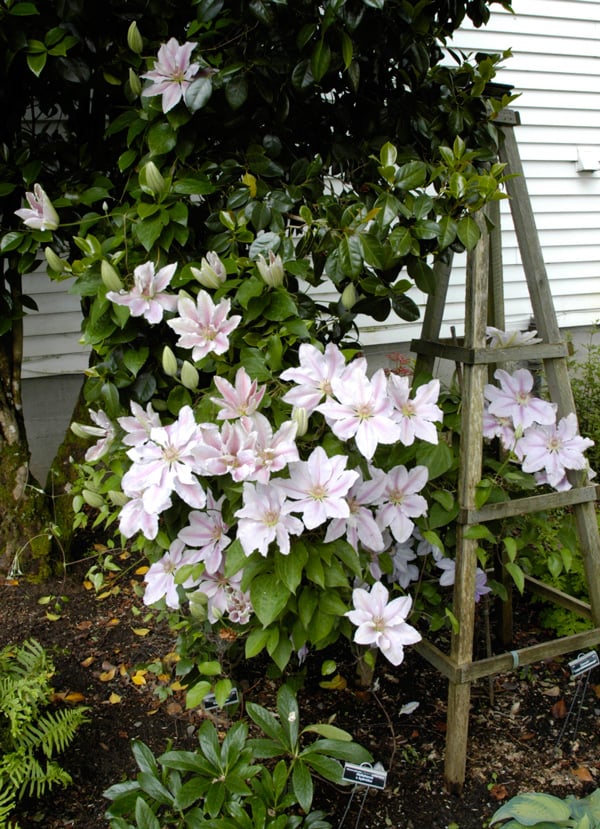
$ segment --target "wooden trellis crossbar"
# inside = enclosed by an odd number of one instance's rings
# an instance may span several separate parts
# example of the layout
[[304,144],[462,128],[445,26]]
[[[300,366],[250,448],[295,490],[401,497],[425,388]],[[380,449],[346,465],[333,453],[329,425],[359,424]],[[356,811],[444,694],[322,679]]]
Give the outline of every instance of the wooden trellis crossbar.
[[[568,351],[560,333],[542,253],[513,127],[520,123],[518,112],[508,109],[499,114],[496,122],[503,134],[499,154],[509,176],[506,187],[540,343],[497,349],[486,348],[486,325],[504,329],[504,300],[499,203],[493,202],[486,209],[488,222],[477,216],[482,239],[467,258],[464,338],[456,343],[439,339],[452,264],[436,263],[436,291],[428,299],[420,338],[410,345],[417,356],[416,372],[433,372],[435,358],[447,359],[461,365],[463,406],[461,412],[456,559],[453,611],[459,627],[452,635],[449,655],[426,640],[414,647],[449,680],[445,774],[449,790],[460,792],[465,781],[471,682],[600,643],[600,537],[596,515],[597,488],[588,483],[586,472],[569,474],[573,488],[565,492],[552,492],[476,507],[475,494],[482,475],[484,389],[492,365],[525,360],[542,361],[550,398],[556,405],[558,419],[575,410],[568,369]],[[529,577],[526,587],[592,620],[594,627],[588,631],[474,661],[475,585],[478,541],[468,533],[473,524],[567,506],[573,510],[583,560],[590,601],[585,603]],[[512,638],[512,609],[510,601],[505,604],[502,633],[505,642]]]

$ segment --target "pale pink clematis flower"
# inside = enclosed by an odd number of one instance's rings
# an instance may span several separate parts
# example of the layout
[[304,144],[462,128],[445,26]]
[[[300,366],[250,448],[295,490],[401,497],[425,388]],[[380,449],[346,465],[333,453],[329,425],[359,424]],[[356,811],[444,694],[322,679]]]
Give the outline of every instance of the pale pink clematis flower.
[[[128,494],[131,499],[121,509],[119,515],[119,531],[126,538],[130,538],[140,531],[146,539],[151,540],[155,539],[158,533],[159,526],[158,515],[156,511],[150,512],[145,509],[142,497],[143,491],[133,492],[130,490]],[[172,504],[171,499],[168,498],[163,508],[169,508]]]
[[570,413],[555,425],[547,426],[534,426],[528,429],[516,443],[515,453],[522,462],[523,472],[545,472],[545,482],[556,488],[560,486],[561,490],[571,488],[565,480],[567,470],[581,470],[586,468],[588,463],[582,452],[594,444],[593,440],[579,436],[576,414]]
[[131,401],[130,405],[133,416],[124,416],[117,419],[119,424],[126,433],[122,440],[123,444],[129,446],[138,446],[146,442],[150,439],[150,435],[152,428],[161,426],[160,417],[153,409],[151,403],[148,403],[145,411],[136,401]]
[[412,598],[407,596],[399,597],[388,603],[389,592],[381,582],[374,582],[370,592],[361,588],[353,590],[352,598],[354,609],[344,613],[357,628],[353,640],[359,644],[376,646],[391,663],[396,666],[402,663],[404,656],[404,646],[414,644],[421,640],[421,636],[416,629],[405,621],[412,607]]
[[180,410],[178,419],[169,425],[156,427],[151,430],[149,442],[128,449],[127,455],[134,463],[122,478],[123,491],[128,495],[132,492],[141,492],[145,511],[150,512],[160,512],[168,507],[171,493],[175,491],[183,501],[193,508],[202,509],[206,503],[206,495],[195,474],[202,471],[196,453],[200,438],[200,433],[191,407],[185,406]]
[[409,471],[405,466],[401,465],[395,467],[387,473],[381,472],[377,473],[385,478],[384,492],[379,501],[380,505],[378,509],[376,518],[378,526],[382,529],[389,528],[393,536],[398,543],[404,543],[411,535],[415,526],[412,518],[427,514],[427,500],[419,494],[427,482],[429,472],[425,466],[417,466]]
[[163,320],[164,311],[174,311],[177,306],[178,299],[176,295],[165,292],[165,288],[170,284],[177,266],[173,264],[165,266],[155,273],[155,267],[153,262],[149,261],[134,268],[134,286],[129,292],[123,291],[108,291],[105,297],[115,304],[129,307],[131,316],[138,317],[143,317],[151,324],[157,324]]
[[324,354],[311,344],[302,343],[299,349],[299,367],[289,368],[282,372],[280,378],[286,381],[292,381],[298,385],[290,390],[281,398],[286,402],[305,411],[309,415],[313,412],[325,396],[332,396],[332,379],[342,374],[346,367],[346,362],[342,353],[335,344],[330,343],[326,346]]
[[223,519],[222,508],[225,498],[224,494],[217,502],[210,490],[208,490],[206,506],[203,511],[192,510],[188,517],[189,524],[178,533],[178,538],[183,541],[188,549],[196,553],[195,560],[204,562],[207,573],[215,573],[221,568],[224,551],[232,541],[226,534],[229,528]]
[[[175,538],[168,550],[159,561],[152,564],[146,573],[144,579],[146,583],[146,587],[143,600],[146,605],[152,605],[164,597],[168,607],[175,609],[180,608],[180,599],[178,593],[178,586],[175,582],[175,576],[178,569],[189,562],[185,555],[184,543]],[[193,581],[189,579],[181,585],[184,589],[193,585]]]
[[212,397],[211,401],[220,408],[216,418],[221,420],[232,419],[253,415],[257,410],[264,396],[266,386],[259,386],[256,380],[252,381],[243,366],[236,373],[234,386],[223,377],[215,376],[214,381],[222,397]]
[[536,336],[538,331],[513,331],[507,332],[489,325],[486,329],[486,336],[488,340],[490,348],[501,348],[540,343],[542,339]]
[[483,413],[483,437],[489,440],[498,437],[504,450],[511,451],[514,449],[516,438],[513,426],[512,418],[506,417],[497,417],[490,413],[488,407],[486,406]]
[[46,193],[38,183],[34,184],[33,192],[26,192],[26,198],[30,208],[21,208],[15,211],[16,215],[21,218],[26,226],[43,231],[48,230],[55,230],[59,225],[60,221],[58,215]]
[[257,549],[262,556],[267,556],[270,543],[275,541],[281,555],[288,555],[290,551],[290,535],[300,535],[304,528],[303,522],[290,514],[293,505],[286,498],[285,492],[275,482],[268,485],[262,484],[243,483],[243,507],[235,513],[238,523],[237,536],[247,557]]
[[535,396],[532,392],[534,384],[533,375],[526,369],[517,369],[512,375],[502,369],[497,369],[493,376],[500,382],[500,388],[490,384],[484,386],[484,396],[489,402],[489,412],[496,417],[508,417],[512,419],[515,431],[522,431],[536,422],[545,425],[553,424],[556,419],[556,413],[554,405]]
[[332,541],[345,535],[348,542],[357,552],[361,543],[365,549],[374,552],[381,552],[386,548],[381,531],[376,522],[372,511],[370,507],[383,492],[384,482],[381,478],[374,488],[374,482],[370,480],[365,483],[359,473],[359,477],[350,490],[346,498],[349,509],[349,517],[333,519],[328,526],[324,542]]
[[[442,558],[436,562],[436,566],[443,571],[439,579],[440,586],[453,586],[455,582],[456,560],[448,558]],[[487,576],[484,570],[477,566],[475,577],[475,602],[479,602],[482,596],[491,592],[491,588],[487,582]]]
[[157,59],[152,70],[140,76],[153,82],[142,91],[142,95],[148,97],[162,95],[162,104],[163,112],[167,113],[180,101],[199,69],[199,64],[190,62],[191,55],[197,44],[188,41],[181,46],[174,37],[159,48]]
[[192,357],[194,361],[199,361],[211,352],[219,355],[225,353],[229,347],[229,334],[240,324],[241,316],[235,315],[227,319],[230,309],[230,302],[227,298],[215,305],[207,292],[203,290],[198,293],[196,304],[190,297],[183,296],[179,298],[177,305],[179,317],[168,321],[168,325],[179,335],[178,345],[183,348],[192,349]]
[[414,398],[410,400],[410,382],[408,377],[390,373],[388,380],[388,394],[395,407],[393,418],[400,426],[400,435],[399,440],[406,446],[412,445],[417,438],[433,444],[438,444],[438,434],[435,423],[443,420],[443,412],[437,405],[440,389],[440,381],[436,379],[420,386],[415,391]]
[[403,589],[406,589],[412,581],[416,581],[419,577],[419,568],[410,562],[416,560],[417,555],[408,543],[394,545],[395,546],[391,552],[391,558],[393,569],[391,580],[398,582]]
[[105,455],[110,449],[115,437],[115,429],[111,420],[103,410],[94,411],[89,408],[88,412],[91,419],[95,426],[76,423],[75,433],[82,437],[87,436],[100,438],[96,443],[85,452],[85,460],[89,462],[96,461]]
[[332,387],[335,398],[331,398],[317,407],[336,436],[345,441],[354,437],[358,450],[369,461],[373,456],[379,443],[390,444],[398,441],[401,433],[400,426],[392,420],[393,406],[387,395],[387,379],[383,369],[379,369],[370,381],[362,364],[352,364],[342,378],[334,377],[332,381]]
[[238,482],[248,479],[254,474],[256,466],[256,433],[248,432],[240,422],[225,421],[221,432],[215,424],[207,423],[201,425],[200,430],[201,439],[196,451],[196,455],[204,473],[218,476],[230,474],[234,481]]
[[322,447],[316,447],[306,461],[299,461],[289,465],[290,479],[277,480],[279,485],[291,499],[295,499],[294,512],[303,512],[303,521],[306,528],[310,530],[322,524],[329,518],[347,518],[350,510],[345,496],[359,476],[359,472],[345,469],[348,460],[347,456],[337,455],[329,458]]
[[229,615],[231,621],[240,624],[247,624],[253,611],[249,594],[242,591],[240,585],[243,574],[241,572],[227,578],[222,570],[213,574],[204,573],[197,586],[197,590],[205,594],[208,600],[207,610],[208,614],[208,621],[214,624],[221,620],[224,616]]
[[294,421],[285,421],[274,435],[269,419],[257,412],[252,417],[243,418],[241,422],[244,428],[255,436],[254,458],[255,468],[250,477],[261,483],[267,483],[273,473],[283,470],[288,464],[300,460],[295,440],[298,424]]

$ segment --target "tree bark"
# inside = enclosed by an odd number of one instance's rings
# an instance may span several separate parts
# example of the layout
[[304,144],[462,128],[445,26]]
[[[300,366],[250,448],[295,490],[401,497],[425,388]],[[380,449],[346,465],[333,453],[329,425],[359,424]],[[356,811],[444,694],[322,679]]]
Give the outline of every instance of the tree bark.
[[[18,317],[12,321],[12,326],[0,339],[0,574],[18,575],[26,572],[44,578],[50,571],[51,540],[49,531],[50,515],[46,496],[30,473],[29,464],[30,456],[23,413],[21,387],[22,344],[23,340],[22,319]],[[11,268],[5,275],[5,283],[12,299],[12,308],[21,308],[21,276]]]

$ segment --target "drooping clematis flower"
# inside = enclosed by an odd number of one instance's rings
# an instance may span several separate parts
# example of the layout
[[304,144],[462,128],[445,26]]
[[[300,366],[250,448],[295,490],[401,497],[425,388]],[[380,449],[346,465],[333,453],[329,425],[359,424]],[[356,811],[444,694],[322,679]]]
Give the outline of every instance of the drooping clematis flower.
[[512,375],[503,369],[497,369],[493,376],[500,382],[500,388],[488,383],[484,388],[484,396],[489,402],[489,412],[499,418],[508,417],[512,419],[515,431],[522,431],[536,422],[545,425],[553,424],[556,419],[556,411],[554,405],[535,396],[532,392],[534,384],[533,375],[526,369],[517,369]]
[[353,590],[352,598],[354,609],[344,613],[357,628],[353,640],[359,644],[376,646],[393,665],[400,665],[404,657],[404,647],[419,642],[421,637],[417,630],[405,621],[412,607],[412,600],[409,596],[399,597],[388,603],[389,592],[381,582],[375,582],[370,591],[360,588]]
[[259,254],[256,264],[263,281],[270,287],[278,287],[283,284],[284,276],[284,271],[282,259],[279,255],[275,255],[273,251],[269,251],[269,262],[267,263],[263,255]]
[[[453,586],[455,582],[456,560],[448,558],[440,558],[435,565],[443,571],[439,579],[440,586]],[[475,576],[475,602],[479,602],[482,596],[491,592],[491,588],[487,582],[487,576],[484,570],[477,566]]]
[[347,518],[350,510],[345,496],[360,474],[354,470],[346,470],[347,456],[337,455],[329,458],[322,447],[316,447],[306,461],[298,461],[289,465],[290,479],[278,479],[278,484],[290,498],[295,500],[294,512],[302,512],[302,518],[306,529],[313,529],[322,524],[329,518]]
[[[130,499],[121,509],[119,515],[119,531],[126,538],[131,538],[138,532],[142,532],[145,538],[152,540],[156,538],[159,528],[158,511],[148,512],[144,505],[142,490],[135,492],[129,489],[129,495]],[[164,507],[166,509],[172,505],[171,499],[168,497]]]
[[214,382],[222,397],[212,397],[211,401],[220,408],[216,419],[235,419],[245,416],[253,415],[257,410],[265,394],[266,386],[259,386],[256,380],[251,380],[243,366],[236,373],[234,386],[224,377],[215,376]]
[[21,208],[15,211],[15,214],[21,218],[26,226],[43,231],[48,230],[54,230],[58,227],[60,222],[59,217],[50,200],[41,185],[34,184],[33,192],[26,192],[26,198],[30,208]]
[[223,354],[229,349],[229,334],[240,324],[241,316],[235,315],[227,319],[230,309],[230,302],[227,298],[215,305],[207,292],[203,290],[198,293],[196,304],[190,297],[183,296],[178,299],[177,308],[180,317],[169,320],[167,324],[179,335],[178,345],[183,348],[192,349],[192,360],[197,361],[203,359],[208,353]]
[[197,44],[188,41],[182,45],[173,37],[159,48],[156,61],[152,70],[140,76],[153,82],[142,91],[142,96],[149,97],[161,95],[163,112],[167,113],[177,105],[199,70],[199,64],[190,62],[191,55]]
[[332,395],[332,379],[342,373],[346,367],[345,358],[337,346],[330,342],[326,347],[324,353],[311,344],[303,343],[299,349],[299,366],[287,369],[281,373],[281,380],[290,381],[298,384],[284,395],[282,399],[286,402],[300,409],[304,409],[307,415],[311,414],[325,397]]
[[249,477],[261,483],[267,483],[273,473],[283,470],[288,464],[299,460],[298,450],[295,439],[298,424],[294,421],[285,421],[274,434],[270,421],[260,413],[255,413],[252,417],[242,418],[241,424],[247,431],[255,436],[254,454],[255,469]]
[[594,444],[593,440],[579,436],[576,414],[570,413],[555,425],[545,426],[534,426],[526,430],[515,446],[515,453],[522,462],[522,467],[525,472],[545,472],[545,481],[554,487],[562,490],[570,488],[566,479],[566,470],[581,470],[586,468],[588,464],[583,452]]
[[288,555],[290,551],[290,535],[300,535],[304,528],[303,522],[290,514],[293,506],[286,498],[285,491],[274,482],[267,485],[263,484],[244,483],[243,492],[243,507],[235,513],[238,520],[237,536],[247,557],[257,549],[262,556],[267,556],[270,543],[275,541],[281,555]]
[[[152,605],[164,597],[168,608],[177,609],[180,605],[180,599],[178,593],[178,586],[175,582],[175,576],[178,569],[185,564],[189,563],[185,555],[185,546],[180,540],[175,539],[168,550],[159,561],[152,564],[146,573],[144,579],[146,583],[146,587],[143,600],[146,605]],[[192,587],[193,581],[189,579],[182,584],[183,588]]]
[[176,295],[165,292],[165,288],[170,284],[177,266],[173,264],[165,266],[155,273],[155,267],[153,262],[149,261],[134,268],[134,285],[130,291],[108,291],[105,297],[115,304],[129,307],[130,314],[135,317],[143,317],[151,324],[157,324],[163,320],[164,311],[174,311],[177,306],[178,299]]
[[250,599],[249,593],[243,592],[240,585],[243,574],[241,572],[227,578],[222,569],[214,574],[205,573],[199,581],[196,589],[207,597],[208,601],[207,607],[208,621],[214,624],[227,615],[233,623],[246,624],[253,611]]
[[391,576],[391,580],[397,582],[405,590],[412,581],[416,581],[419,577],[419,568],[410,562],[416,560],[417,556],[409,543],[395,545],[391,552],[391,558],[393,569]]
[[410,382],[408,377],[390,373],[388,380],[388,394],[395,407],[393,418],[400,426],[400,435],[399,440],[406,446],[412,445],[417,438],[433,444],[438,444],[438,434],[435,423],[443,420],[443,412],[437,405],[440,389],[440,381],[435,379],[418,387],[415,392],[414,398],[410,400]]
[[498,417],[491,414],[488,407],[486,406],[483,413],[483,437],[489,440],[498,437],[504,450],[511,451],[514,449],[516,438],[513,426],[512,418],[506,417]]
[[115,429],[111,420],[104,411],[100,410],[96,411],[89,409],[88,412],[91,420],[96,426],[78,423],[71,424],[71,430],[80,437],[96,437],[100,439],[95,444],[85,452],[85,460],[89,462],[98,460],[108,452],[115,438]]
[[230,545],[231,539],[227,534],[229,527],[223,520],[222,509],[225,498],[224,494],[217,502],[209,489],[207,495],[206,507],[203,511],[195,510],[191,511],[188,517],[188,525],[178,532],[178,538],[185,543],[187,549],[196,552],[194,559],[203,562],[207,573],[214,574],[221,568],[224,550]]
[[334,396],[316,407],[323,414],[328,424],[336,436],[345,441],[353,437],[359,450],[364,457],[369,460],[373,457],[379,443],[388,444],[397,442],[400,438],[400,427],[393,419],[393,406],[387,395],[387,380],[383,369],[379,369],[370,381],[366,374],[364,364],[352,364],[342,377],[334,377],[331,384]]
[[230,474],[234,481],[238,482],[249,479],[254,473],[256,466],[256,457],[255,448],[257,435],[253,432],[248,432],[240,422],[225,421],[221,431],[215,424],[207,423],[200,425],[200,433],[201,439],[196,450],[196,455],[204,473],[218,476]]
[[411,535],[415,525],[411,519],[427,514],[427,500],[419,494],[427,482],[429,472],[425,466],[417,466],[409,471],[405,466],[400,465],[395,467],[387,473],[378,470],[375,476],[382,475],[386,481],[383,494],[379,500],[380,505],[377,511],[376,520],[378,525],[382,530],[389,527],[393,536],[398,543],[404,543]]
[[486,329],[486,336],[488,340],[489,347],[494,348],[500,348],[511,347],[519,345],[528,345],[542,342],[541,338],[537,337],[537,331],[504,331],[489,325]]
[[333,519],[328,526],[324,542],[332,541],[344,535],[351,546],[358,551],[360,543],[369,551],[377,553],[385,550],[385,543],[381,531],[376,522],[372,511],[370,507],[383,492],[384,484],[383,478],[377,484],[370,480],[365,482],[359,472],[359,477],[350,490],[346,498],[349,509],[349,517]]

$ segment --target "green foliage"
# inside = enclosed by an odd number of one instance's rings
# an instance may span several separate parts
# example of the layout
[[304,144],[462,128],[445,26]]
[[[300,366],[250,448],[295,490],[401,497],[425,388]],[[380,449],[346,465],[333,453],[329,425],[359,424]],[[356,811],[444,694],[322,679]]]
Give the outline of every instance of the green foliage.
[[595,445],[588,450],[591,468],[595,470],[600,470],[600,343],[594,341],[600,330],[597,325],[590,330],[588,341],[584,348],[586,353],[582,359],[576,358],[571,365],[571,384],[581,433],[594,440]]
[[[229,727],[221,743],[215,727],[208,719],[203,722],[198,732],[199,748],[195,751],[168,750],[157,759],[141,741],[133,742],[133,752],[140,771],[135,779],[116,784],[106,791],[105,796],[113,802],[106,813],[112,829],[163,827],[207,827],[211,829],[326,829],[330,826],[321,812],[311,811],[314,773],[339,784],[342,770],[339,760],[363,762],[371,759],[369,753],[351,741],[348,732],[327,724],[316,724],[300,730],[296,697],[285,684],[278,693],[278,717],[259,705],[248,703],[248,714],[266,735],[264,739],[249,739],[247,723],[240,721]],[[301,736],[317,733],[321,737],[305,746],[301,746]],[[283,757],[274,764],[263,765],[259,759]]]
[[581,799],[569,796],[563,800],[551,795],[540,793],[526,793],[515,796],[501,806],[492,817],[490,825],[504,821],[501,829],[524,829],[529,826],[535,829],[558,829],[558,827],[571,827],[571,829],[598,829],[600,825],[600,791],[597,790],[590,795]]
[[57,785],[66,786],[71,782],[70,776],[54,758],[68,748],[78,728],[86,719],[86,709],[82,707],[52,711],[49,707],[52,690],[49,683],[55,669],[45,649],[35,639],[29,639],[19,647],[7,646],[0,653],[0,826],[10,825],[4,822],[13,810],[17,801],[23,796],[40,797]]

